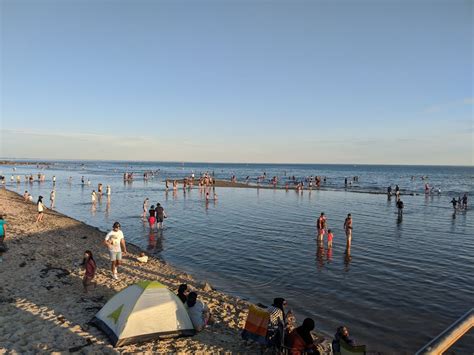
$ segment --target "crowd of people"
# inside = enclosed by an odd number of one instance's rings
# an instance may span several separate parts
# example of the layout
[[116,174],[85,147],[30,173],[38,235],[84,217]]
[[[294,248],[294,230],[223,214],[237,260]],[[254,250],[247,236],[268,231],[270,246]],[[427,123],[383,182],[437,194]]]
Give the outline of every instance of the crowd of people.
[[[298,325],[294,314],[288,307],[288,303],[283,297],[274,298],[273,303],[269,306],[258,304],[259,310],[266,314],[267,323],[266,326],[266,335],[263,337],[255,337],[253,327],[246,326],[256,321],[250,311],[242,335],[243,340],[252,340],[256,341],[262,345],[275,349],[277,353],[286,350],[284,353],[288,353],[292,355],[315,354],[326,353],[327,349],[322,343],[326,340],[314,334],[315,324],[313,318],[305,318],[302,323]],[[331,343],[331,347],[334,353],[339,353],[343,341],[347,346],[352,347],[356,346],[355,340],[350,337],[348,327],[342,325],[338,327]]]
[[[317,352],[318,349],[311,334],[315,327],[314,321],[310,318],[306,318],[301,325],[292,329],[287,324],[288,315],[285,311],[286,301],[282,298],[275,298],[273,304],[267,308],[270,315],[268,330],[275,333],[282,325],[287,333],[278,335],[284,339],[284,345],[292,349],[292,354],[298,354],[307,351]],[[103,242],[108,251],[111,264],[110,269],[113,280],[119,280],[119,268],[122,262],[123,256],[127,254],[125,238],[120,223],[115,222],[111,230],[105,237]],[[199,299],[196,292],[187,292],[187,285],[180,285],[177,295],[184,303],[196,330],[200,331],[213,321],[208,307]],[[158,202],[148,208],[149,200],[147,197],[143,202],[142,218],[148,221],[151,230],[162,229],[167,215],[162,205]],[[94,280],[97,270],[97,265],[90,250],[85,250],[82,265],[84,269],[83,286],[85,294],[89,292],[91,288],[97,286]],[[329,228],[328,219],[323,211],[316,220],[317,238],[318,242],[323,242],[327,235],[327,248],[332,250],[334,237],[333,230]],[[215,191],[215,180],[212,174],[206,173],[197,179],[200,190],[205,191],[206,201],[211,199],[210,188],[213,188],[213,199],[218,200]],[[342,325],[337,330],[332,345],[334,351],[338,351],[341,340],[352,346],[356,343],[350,338],[348,328]],[[297,191],[302,191],[306,185],[310,189],[314,186],[319,187],[322,181],[326,182],[326,177],[312,176],[304,181],[296,181],[295,177],[292,177]],[[352,216],[349,212],[344,221],[343,227],[346,238],[346,253],[350,254],[353,226]],[[386,189],[389,200],[394,190],[399,217],[403,213],[404,204],[401,198],[400,186],[396,185],[393,191],[391,185]],[[6,224],[4,218],[0,214],[0,263],[2,259],[2,254],[8,250],[6,246]],[[468,209],[468,196],[465,194],[450,201],[455,211]],[[39,196],[36,203],[37,208],[36,223],[41,223],[44,217],[44,213],[47,208],[43,200],[43,196]],[[104,193],[102,184],[98,184],[96,192],[95,188],[91,194],[91,201],[94,206]],[[194,172],[191,176],[185,177],[182,181],[184,191],[193,187],[195,183]],[[56,177],[52,176],[53,188],[49,195],[51,209],[55,208],[56,192],[54,187],[56,183]],[[426,182],[425,187],[425,194],[441,193],[440,188],[430,187]],[[25,190],[23,197],[25,201],[33,202],[33,198],[29,192]],[[82,177],[81,180],[82,185],[90,185],[90,180]],[[178,190],[178,180],[172,180],[173,190]],[[111,188],[108,184],[105,189],[105,194],[109,197],[111,193]],[[278,178],[274,177],[269,180],[275,187],[278,182]],[[38,174],[38,181],[45,181],[45,174]],[[133,179],[133,175],[126,174],[123,178],[128,180]],[[34,179],[33,175],[29,175],[26,180],[31,183]],[[170,187],[168,178],[165,182],[166,191]],[[356,182],[360,179],[353,176],[352,181]],[[18,181],[21,176],[18,176],[11,181]],[[231,181],[236,181],[235,174]],[[345,185],[349,184],[346,177]]]

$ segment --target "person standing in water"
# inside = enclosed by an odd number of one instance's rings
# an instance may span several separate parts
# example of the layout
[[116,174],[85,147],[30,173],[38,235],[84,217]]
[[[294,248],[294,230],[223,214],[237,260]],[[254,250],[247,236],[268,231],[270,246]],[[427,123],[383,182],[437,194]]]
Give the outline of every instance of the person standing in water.
[[96,196],[97,198],[96,193],[94,189],[91,194],[91,201],[94,206],[96,202]]
[[147,207],[149,199],[147,198],[145,198],[144,202],[143,200],[143,205],[142,218],[145,219],[146,219],[147,209]]
[[456,212],[457,206],[457,201],[453,196],[453,200],[452,198],[451,202],[453,206],[453,208]]
[[118,278],[118,266],[120,265],[122,258],[122,254],[124,255],[127,253],[125,241],[123,233],[121,230],[121,226],[119,222],[115,222],[113,225],[113,229],[106,236],[104,240],[104,245],[108,248],[110,256],[111,261],[111,265],[112,277],[117,280]]
[[463,209],[467,209],[468,205],[468,198],[466,192],[463,196],[462,201],[462,205]]
[[322,240],[324,236],[327,223],[327,220],[323,212],[321,214],[317,221],[318,236],[319,237],[317,238]]
[[52,190],[50,194],[50,208],[52,209],[54,208],[55,196],[55,190]]
[[111,189],[110,185],[107,185],[106,188],[106,195],[109,196],[111,195]]
[[158,229],[162,229],[163,227],[163,223],[165,218],[167,218],[167,216],[163,208],[160,203],[158,203],[156,208],[156,212],[157,224]]
[[347,244],[346,245],[346,249],[350,250],[351,245],[352,233],[352,218],[350,213],[349,213],[346,218],[344,224],[344,228],[346,236],[346,240]]
[[404,204],[403,201],[399,200],[398,200],[396,204],[396,205],[398,209],[398,214],[400,215],[404,214],[403,213]]

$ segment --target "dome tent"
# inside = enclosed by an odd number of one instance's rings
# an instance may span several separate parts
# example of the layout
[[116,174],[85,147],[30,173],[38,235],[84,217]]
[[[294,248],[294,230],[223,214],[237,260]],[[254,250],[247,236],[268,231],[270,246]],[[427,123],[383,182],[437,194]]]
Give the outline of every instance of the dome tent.
[[141,281],[120,291],[109,300],[95,316],[92,322],[108,335],[114,347],[122,346],[128,344],[178,336],[190,336],[195,334],[195,330],[182,301],[161,283],[154,281]]

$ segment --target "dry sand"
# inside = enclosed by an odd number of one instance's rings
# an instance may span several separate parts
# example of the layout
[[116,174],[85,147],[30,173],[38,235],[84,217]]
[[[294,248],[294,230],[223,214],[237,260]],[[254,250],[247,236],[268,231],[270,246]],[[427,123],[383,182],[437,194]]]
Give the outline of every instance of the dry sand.
[[[129,244],[129,253],[120,272],[120,280],[111,279],[107,251],[102,243],[104,233],[90,226],[51,210],[47,210],[42,223],[36,225],[36,205],[26,202],[16,193],[0,188],[0,213],[4,213],[7,224],[7,244],[10,250],[3,255],[3,261],[0,265],[0,352],[9,354],[69,352],[88,353],[147,352],[152,353],[259,353],[259,347],[251,344],[247,345],[241,340],[239,332],[244,323],[248,306],[247,302],[214,290],[203,290],[203,286],[189,276],[154,258],[143,264],[135,260],[141,250]],[[185,283],[198,290],[199,297],[209,306],[216,323],[193,337],[172,339],[127,346],[115,349],[111,346],[107,337],[99,330],[87,324],[108,299],[117,292],[139,280],[157,280],[176,292],[178,284]],[[87,295],[83,294],[82,283],[83,271],[79,265],[85,249],[91,249],[99,266],[95,279],[99,286]]]

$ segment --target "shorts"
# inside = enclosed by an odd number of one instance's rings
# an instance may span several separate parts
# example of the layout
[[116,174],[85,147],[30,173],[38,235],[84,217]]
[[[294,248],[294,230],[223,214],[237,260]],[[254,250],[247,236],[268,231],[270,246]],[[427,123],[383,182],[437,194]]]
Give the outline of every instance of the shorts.
[[118,252],[112,251],[109,250],[109,253],[111,261],[122,260],[122,252]]
[[157,222],[159,223],[163,223],[164,219],[162,217],[158,217]]
[[149,223],[151,226],[155,224],[156,220],[155,217],[149,217]]
[[346,236],[348,240],[351,240],[352,236],[352,229],[347,229],[346,232]]

